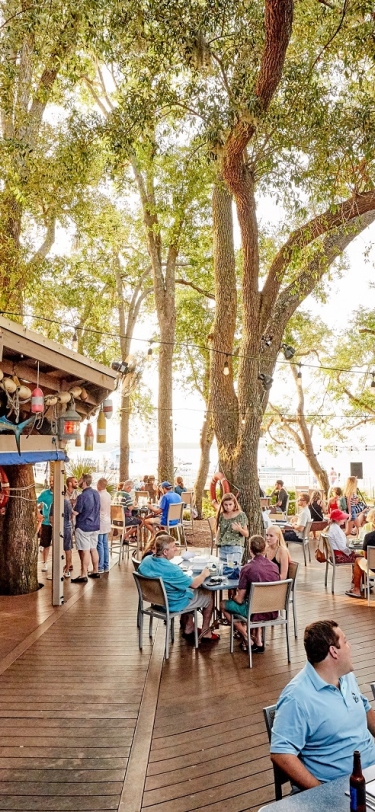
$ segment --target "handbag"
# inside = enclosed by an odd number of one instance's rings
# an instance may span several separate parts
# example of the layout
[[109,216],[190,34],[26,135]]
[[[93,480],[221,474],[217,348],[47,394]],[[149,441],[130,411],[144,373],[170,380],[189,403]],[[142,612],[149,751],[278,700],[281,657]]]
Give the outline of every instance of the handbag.
[[359,500],[354,505],[352,502],[351,508],[355,515],[358,515],[366,509],[367,507],[366,503],[363,501]]
[[317,548],[315,552],[315,556],[316,560],[320,563],[325,563],[327,560],[326,556],[323,549],[320,546],[320,540]]

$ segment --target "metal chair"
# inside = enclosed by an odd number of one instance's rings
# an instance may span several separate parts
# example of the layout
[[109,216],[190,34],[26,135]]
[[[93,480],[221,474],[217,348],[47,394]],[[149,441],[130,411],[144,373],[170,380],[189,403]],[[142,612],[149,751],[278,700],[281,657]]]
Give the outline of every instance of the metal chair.
[[188,509],[189,513],[189,518],[184,520],[183,519],[183,523],[184,527],[189,527],[193,533],[194,528],[193,525],[194,518],[193,515],[193,493],[188,491],[182,493],[181,498],[183,500],[184,510]]
[[297,562],[291,561],[289,562],[287,578],[292,580],[292,584],[290,592],[290,602],[292,605],[293,613],[294,629],[294,634],[297,639],[297,629],[296,606],[296,578],[299,565]]
[[213,548],[216,542],[216,531],[217,533],[216,524],[217,521],[216,516],[212,516],[207,519],[209,526],[211,537],[211,548],[210,552],[212,556],[213,550]]
[[129,557],[130,546],[132,541],[133,548],[137,546],[137,527],[130,527],[126,530],[126,520],[123,506],[121,505],[111,504],[111,529],[110,548],[111,556],[113,552],[118,552],[118,565],[124,558],[125,547],[127,550],[127,557]]
[[336,570],[337,567],[348,566],[352,566],[352,561],[338,563],[335,559],[334,552],[332,547],[327,533],[321,533],[321,538],[323,541],[323,549],[326,557],[325,578],[325,587],[327,587],[328,577],[328,569],[330,565],[332,568],[332,578],[331,591],[334,595],[334,589]]
[[[247,623],[249,662],[249,667],[252,668],[252,655],[250,642],[251,638],[250,633],[252,629],[259,628],[263,628],[263,643],[265,640],[265,629],[268,627],[282,625],[286,627],[286,639],[288,663],[290,662],[290,655],[288,631],[289,627],[289,609],[290,593],[292,585],[292,579],[287,579],[283,581],[252,583],[250,588]],[[274,619],[259,621],[251,621],[251,615],[259,613],[277,612],[279,612],[279,617]],[[230,653],[233,653],[234,627],[234,620],[240,621],[244,622],[244,617],[241,615],[231,614],[230,641]],[[284,616],[280,615],[282,611]]]
[[374,682],[370,684],[372,691],[374,699],[375,699],[375,682]]
[[309,540],[309,536],[311,528],[312,521],[306,523],[303,533],[303,538],[300,540],[295,539],[295,540],[286,541],[287,547],[291,543],[301,544],[303,549],[304,561],[305,566],[307,565],[306,552],[306,548],[307,546],[309,557],[309,561],[311,564],[311,554]]
[[[287,775],[281,768],[274,764],[273,764],[275,795],[275,800],[277,801],[282,799],[282,785],[289,782],[289,779]],[[268,737],[270,743],[271,741],[272,730],[276,712],[276,705],[264,707],[263,711]]]
[[[168,534],[171,530],[175,529],[177,533],[178,539],[179,544],[181,545],[181,535],[186,550],[187,548],[187,544],[185,535],[184,531],[183,520],[183,511],[184,507],[182,502],[180,503],[171,503],[168,508],[167,521],[167,528]],[[171,525],[171,522],[177,520],[176,524]]]
[[[141,651],[143,647],[143,619],[144,615],[149,616],[149,637],[152,638],[152,627],[154,618],[162,619],[165,623],[165,659],[169,660],[169,649],[170,641],[174,643],[174,618],[185,613],[184,611],[172,612],[169,609],[168,599],[163,582],[161,578],[151,578],[143,576],[138,572],[133,572],[133,576],[137,587],[139,599],[137,618],[137,623],[139,630],[139,647]],[[194,638],[195,648],[198,648],[198,609],[194,609]],[[144,602],[151,604],[145,608]]]
[[139,498],[146,498],[148,502],[150,498],[148,491],[135,491],[135,499],[138,504]]
[[367,561],[366,583],[367,599],[368,605],[370,605],[370,580],[375,577],[375,546],[368,546],[366,551]]

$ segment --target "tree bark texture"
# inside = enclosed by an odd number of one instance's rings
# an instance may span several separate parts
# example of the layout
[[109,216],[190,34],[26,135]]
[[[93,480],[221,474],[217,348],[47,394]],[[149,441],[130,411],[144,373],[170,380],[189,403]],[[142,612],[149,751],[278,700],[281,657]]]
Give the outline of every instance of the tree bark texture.
[[36,534],[37,526],[37,508],[33,469],[32,465],[15,465],[3,467],[7,474],[11,490],[11,497],[8,503],[5,515],[0,517],[0,595],[18,595],[30,593],[38,589],[37,567],[38,543]]
[[194,504],[198,513],[197,519],[202,519],[202,505],[204,489],[208,474],[210,458],[210,452],[214,436],[213,421],[210,414],[204,420],[202,427],[200,439],[200,447],[201,451],[199,465],[197,475],[194,486]]

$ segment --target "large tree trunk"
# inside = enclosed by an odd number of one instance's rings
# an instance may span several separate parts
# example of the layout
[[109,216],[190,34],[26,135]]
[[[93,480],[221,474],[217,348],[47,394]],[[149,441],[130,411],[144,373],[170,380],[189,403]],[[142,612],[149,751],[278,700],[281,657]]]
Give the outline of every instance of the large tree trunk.
[[173,289],[173,304],[171,308],[171,318],[165,317],[159,308],[158,316],[160,335],[158,393],[158,475],[159,481],[168,481],[173,484],[174,478],[173,443],[172,396],[173,387],[172,378],[172,369],[175,332],[175,314],[174,293]]
[[201,452],[199,466],[196,479],[194,486],[194,504],[198,513],[197,519],[202,519],[202,502],[204,489],[208,474],[210,458],[210,452],[214,436],[213,423],[209,417],[204,419],[200,439],[200,444]]
[[129,435],[130,413],[130,396],[122,393],[121,398],[120,436],[120,469],[119,473],[120,481],[126,481],[129,477],[129,458],[130,450]]
[[34,478],[32,465],[16,465],[3,467],[8,477],[11,490],[11,497],[8,503],[5,515],[0,517],[0,595],[17,595],[30,593],[38,589],[37,567],[38,543],[36,534],[37,522],[37,511]]

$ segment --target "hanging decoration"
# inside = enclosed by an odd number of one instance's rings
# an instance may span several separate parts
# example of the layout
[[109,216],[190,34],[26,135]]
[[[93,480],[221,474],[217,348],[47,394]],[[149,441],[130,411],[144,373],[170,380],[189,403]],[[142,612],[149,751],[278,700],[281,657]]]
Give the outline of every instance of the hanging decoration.
[[85,431],[84,438],[84,450],[87,451],[93,451],[94,435],[93,428],[91,424],[92,423],[88,423]]
[[81,448],[82,446],[82,442],[81,433],[79,432],[80,433],[76,436],[75,443],[75,447]]
[[97,432],[96,439],[97,443],[102,443],[102,444],[106,442],[106,420],[103,409],[100,409],[97,420]]
[[110,419],[112,417],[113,411],[113,404],[112,399],[108,398],[103,402],[103,412],[106,419]]
[[34,415],[40,413],[44,411],[44,398],[43,391],[37,386],[33,391],[31,395],[31,411]]

